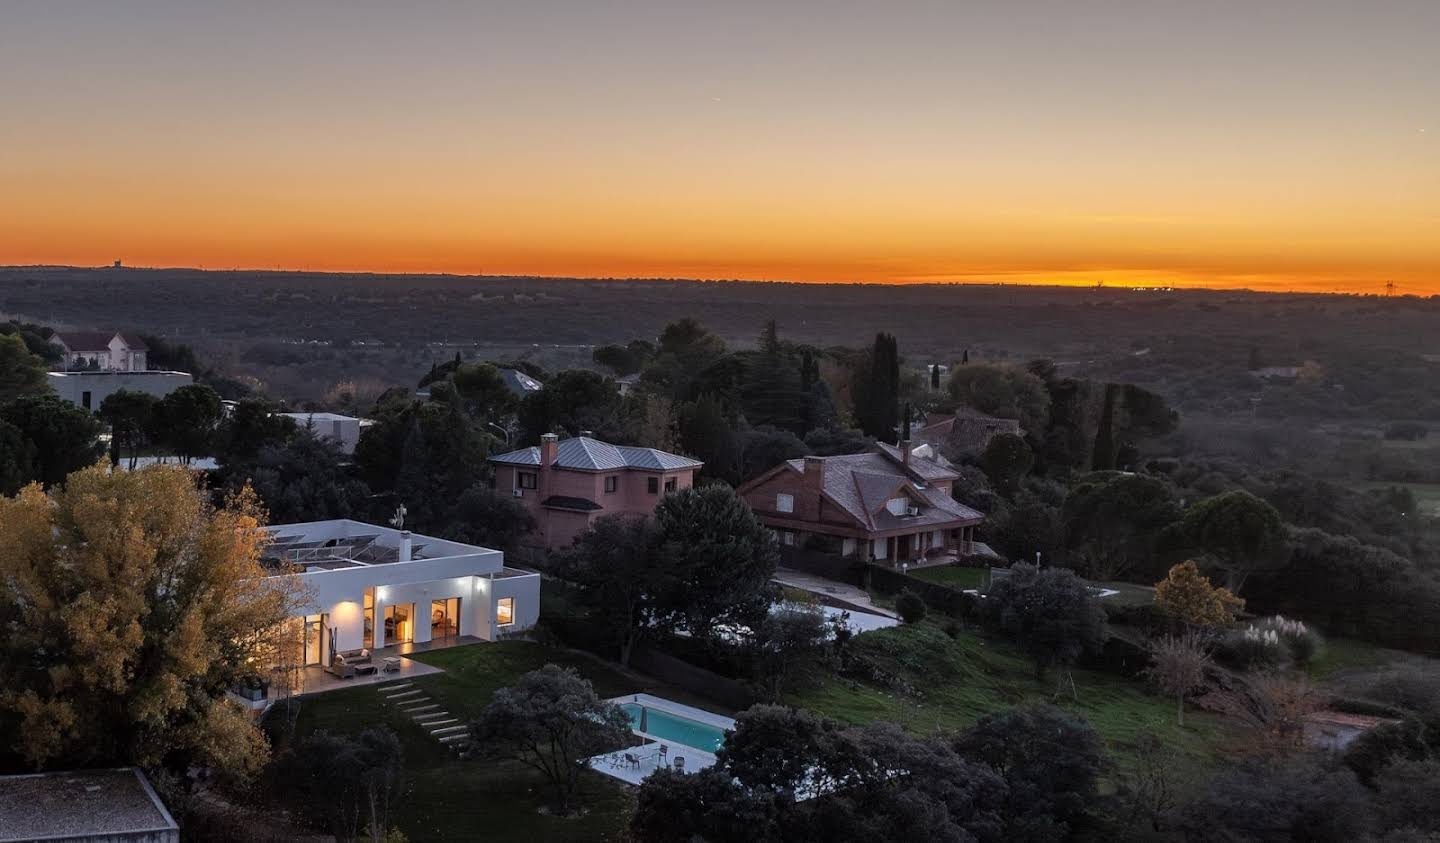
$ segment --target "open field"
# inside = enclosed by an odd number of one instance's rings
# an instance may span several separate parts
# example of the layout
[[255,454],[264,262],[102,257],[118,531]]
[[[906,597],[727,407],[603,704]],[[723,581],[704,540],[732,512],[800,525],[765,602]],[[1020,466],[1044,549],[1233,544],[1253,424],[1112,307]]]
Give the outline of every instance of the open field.
[[1031,665],[1011,644],[964,631],[951,639],[935,621],[872,632],[856,640],[855,646],[889,673],[902,679],[917,691],[914,696],[834,677],[786,700],[853,724],[890,719],[917,733],[964,728],[984,716],[1026,702],[1052,702],[1089,720],[1122,770],[1131,765],[1136,738],[1143,732],[1154,732],[1178,752],[1184,772],[1197,775],[1212,765],[1235,736],[1232,726],[1217,716],[1190,709],[1183,728],[1176,724],[1175,701],[1150,693],[1142,682],[1103,672],[1078,669],[1073,674],[1079,701],[1070,702],[1068,682],[1062,695],[1056,698],[1055,676],[1039,682]]

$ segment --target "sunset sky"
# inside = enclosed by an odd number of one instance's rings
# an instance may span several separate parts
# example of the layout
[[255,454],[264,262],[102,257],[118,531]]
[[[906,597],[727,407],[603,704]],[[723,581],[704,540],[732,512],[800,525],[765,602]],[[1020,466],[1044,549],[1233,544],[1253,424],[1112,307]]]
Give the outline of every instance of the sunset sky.
[[1440,0],[997,0],[993,2],[841,2],[837,0],[583,2],[73,2],[9,2],[0,5],[0,264],[109,264],[517,274],[826,280],[1163,284],[1377,292],[1391,279],[1405,292],[1440,292]]

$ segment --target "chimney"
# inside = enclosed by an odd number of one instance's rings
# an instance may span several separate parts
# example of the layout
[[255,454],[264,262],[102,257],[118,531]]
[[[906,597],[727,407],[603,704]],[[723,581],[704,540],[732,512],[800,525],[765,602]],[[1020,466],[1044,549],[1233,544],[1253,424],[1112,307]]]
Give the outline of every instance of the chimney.
[[558,450],[558,436],[553,433],[546,433],[541,436],[540,453],[540,467],[542,471],[549,468],[554,462],[556,458]]
[[400,535],[400,542],[398,552],[398,562],[409,562],[412,558],[412,533],[407,530],[403,530]]
[[594,433],[590,430],[580,430],[578,436],[584,438],[594,438]]
[[805,488],[817,492],[822,491],[825,460],[819,457],[808,456],[804,458],[803,477],[803,484]]
[[902,466],[908,469],[910,462],[912,447],[912,442],[908,439],[902,439],[899,444],[902,460]]

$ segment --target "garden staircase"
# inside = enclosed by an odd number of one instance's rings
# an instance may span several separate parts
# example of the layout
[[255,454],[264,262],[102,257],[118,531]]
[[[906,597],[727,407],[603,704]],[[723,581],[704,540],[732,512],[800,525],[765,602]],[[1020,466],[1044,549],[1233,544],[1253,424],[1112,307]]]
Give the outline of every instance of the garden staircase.
[[377,690],[384,700],[397,708],[444,746],[461,753],[468,749],[470,742],[467,724],[451,714],[408,680],[403,680],[377,686]]

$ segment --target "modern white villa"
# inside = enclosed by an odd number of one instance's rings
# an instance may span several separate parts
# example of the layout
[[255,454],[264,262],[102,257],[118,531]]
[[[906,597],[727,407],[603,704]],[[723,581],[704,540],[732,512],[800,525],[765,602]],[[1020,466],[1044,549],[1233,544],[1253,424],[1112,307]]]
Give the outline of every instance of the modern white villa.
[[330,668],[338,655],[393,648],[404,653],[410,645],[446,646],[464,639],[492,641],[535,625],[539,615],[540,577],[537,573],[506,567],[499,551],[349,520],[330,520],[268,527],[272,539],[265,552],[264,563],[278,572],[296,572],[309,591],[306,612],[295,619],[304,625],[303,664]]

